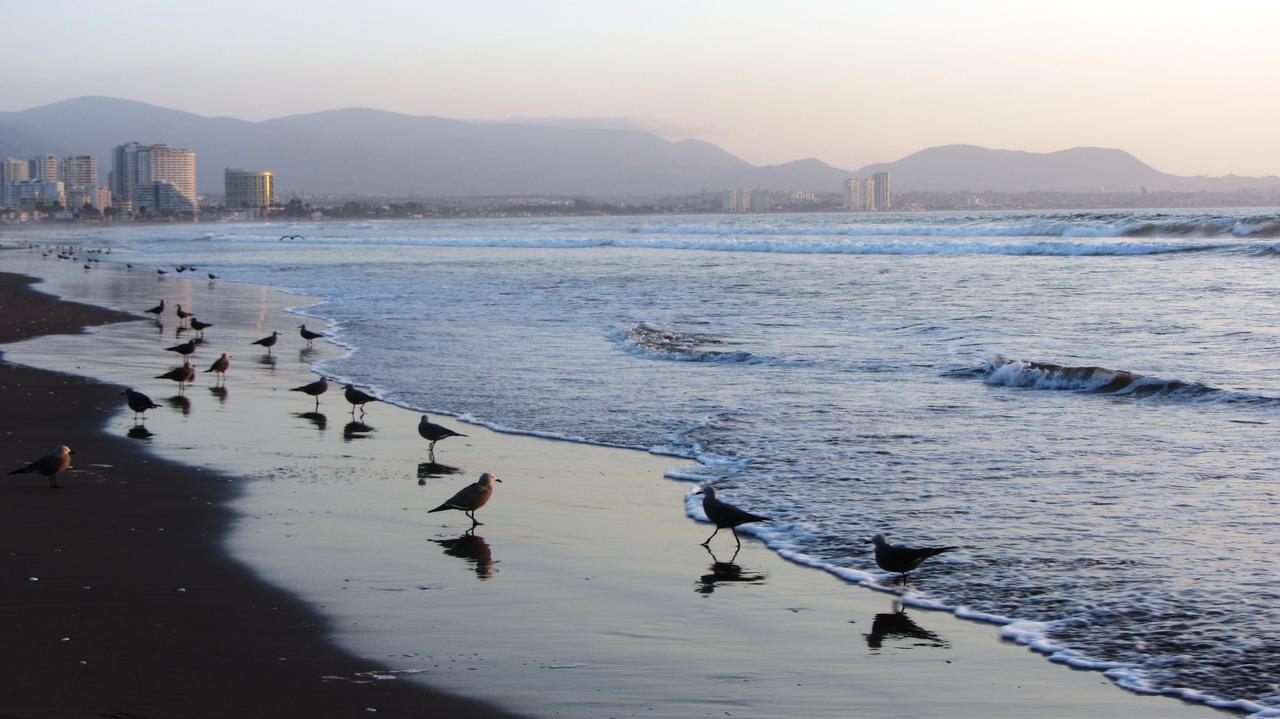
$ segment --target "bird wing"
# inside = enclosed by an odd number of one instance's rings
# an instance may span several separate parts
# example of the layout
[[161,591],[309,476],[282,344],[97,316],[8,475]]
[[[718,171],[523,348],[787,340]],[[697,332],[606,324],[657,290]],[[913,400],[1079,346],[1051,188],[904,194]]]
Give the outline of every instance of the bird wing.
[[431,512],[447,509],[456,509],[470,511],[477,509],[484,504],[488,497],[488,492],[485,487],[478,484],[471,484],[461,489],[447,501]]
[[770,521],[769,518],[753,514],[716,498],[708,497],[704,502],[704,510],[711,521],[719,527],[735,527],[742,524],[761,521]]

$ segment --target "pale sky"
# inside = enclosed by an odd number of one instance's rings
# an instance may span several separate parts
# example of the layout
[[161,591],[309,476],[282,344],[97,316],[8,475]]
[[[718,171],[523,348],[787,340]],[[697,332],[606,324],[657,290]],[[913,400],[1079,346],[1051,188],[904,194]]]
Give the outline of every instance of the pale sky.
[[84,94],[123,97],[210,116],[223,115],[255,120],[353,105],[462,119],[623,117],[672,138],[706,139],[758,165],[814,157],[846,169],[892,160],[932,145],[962,143],[1041,152],[1086,145],[1126,149],[1161,170],[1181,174],[1280,174],[1280,1],[1126,2],[803,0],[588,2],[470,0],[451,2],[378,1],[289,3],[224,0],[196,4],[169,1],[0,0],[0,28],[6,59],[0,63],[0,110],[17,110]]

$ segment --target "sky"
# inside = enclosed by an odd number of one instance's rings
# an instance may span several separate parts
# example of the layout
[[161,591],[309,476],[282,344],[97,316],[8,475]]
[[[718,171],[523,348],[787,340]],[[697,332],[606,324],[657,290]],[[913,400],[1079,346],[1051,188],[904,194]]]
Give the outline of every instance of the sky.
[[1120,147],[1163,171],[1187,175],[1280,175],[1280,42],[1280,2],[1026,1],[699,0],[626,2],[376,0],[294,3],[230,0],[213,3],[0,0],[0,28],[9,61],[0,64],[0,110],[19,110],[86,94],[122,97],[201,114],[254,120],[352,106],[464,119],[576,119],[642,127],[672,139],[696,138],[712,142],[758,165],[814,157],[845,169],[896,159],[929,146],[957,143],[1042,152],[1079,146]]

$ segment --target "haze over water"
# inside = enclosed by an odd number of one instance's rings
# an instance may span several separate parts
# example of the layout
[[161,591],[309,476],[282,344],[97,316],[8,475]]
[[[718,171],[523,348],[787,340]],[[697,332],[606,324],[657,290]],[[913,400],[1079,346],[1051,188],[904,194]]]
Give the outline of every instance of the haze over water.
[[[678,453],[698,460],[686,478],[717,481],[724,498],[779,519],[758,536],[788,556],[863,583],[892,584],[872,563],[864,539],[879,531],[900,542],[961,545],[911,578],[913,600],[1016,621],[1007,631],[1077,665],[1107,667],[1124,686],[1245,700],[1280,710],[1280,491],[1275,427],[1280,421],[1280,287],[1280,212],[1256,211],[1163,213],[1031,213],[725,216],[127,227],[88,231],[89,239],[129,248],[113,258],[157,265],[192,263],[228,279],[269,283],[328,298],[306,312],[334,320],[354,353],[323,368],[413,408],[461,414],[498,427]],[[280,234],[302,234],[306,240],[278,242]]]

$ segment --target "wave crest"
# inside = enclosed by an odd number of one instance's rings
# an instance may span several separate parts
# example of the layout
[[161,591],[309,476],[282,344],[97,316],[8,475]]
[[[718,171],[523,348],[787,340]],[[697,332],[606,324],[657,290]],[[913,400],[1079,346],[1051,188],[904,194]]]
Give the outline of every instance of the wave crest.
[[1013,359],[998,355],[979,367],[950,373],[954,376],[966,376],[979,377],[989,385],[1041,390],[1071,391],[1141,398],[1154,398],[1217,403],[1280,404],[1280,398],[1218,388],[1198,382],[1157,377],[1120,369],[1113,369],[1096,366],[1072,366],[1043,362]]
[[741,363],[760,363],[768,360],[744,351],[728,351],[720,349],[707,349],[708,345],[723,346],[725,341],[706,335],[682,331],[646,322],[641,322],[630,326],[615,335],[615,340],[623,347],[634,354],[648,358],[690,362]]

